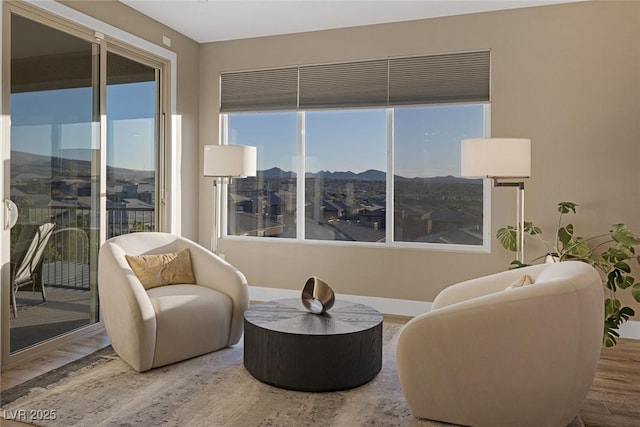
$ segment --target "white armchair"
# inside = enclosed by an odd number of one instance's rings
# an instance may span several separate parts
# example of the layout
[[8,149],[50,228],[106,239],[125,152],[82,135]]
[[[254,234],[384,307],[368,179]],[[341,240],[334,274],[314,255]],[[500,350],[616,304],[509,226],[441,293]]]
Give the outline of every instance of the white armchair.
[[[187,239],[165,233],[145,232],[117,236],[106,241],[100,249],[98,268],[98,285],[102,318],[113,348],[120,357],[138,371],[144,371],[217,350],[238,343],[243,333],[243,315],[248,305],[248,287],[244,275],[228,263],[201,246]],[[175,284],[145,289],[130,267],[124,255],[145,255],[177,252],[189,248],[196,284]]]
[[[404,395],[414,416],[470,426],[567,426],[578,413],[593,380],[602,345],[603,323],[603,286],[597,271],[587,264],[576,261],[539,265],[500,273],[460,283],[447,288],[436,297],[430,312],[416,317],[406,324],[400,335],[397,350],[397,368]],[[514,289],[504,290],[512,283],[527,274],[534,283]]]

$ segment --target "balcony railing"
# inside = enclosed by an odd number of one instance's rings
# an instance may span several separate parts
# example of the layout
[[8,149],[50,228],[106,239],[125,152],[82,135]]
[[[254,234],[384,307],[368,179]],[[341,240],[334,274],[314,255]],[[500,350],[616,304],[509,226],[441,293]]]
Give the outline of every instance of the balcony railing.
[[[12,244],[17,241],[23,225],[50,222],[56,223],[56,227],[45,252],[42,268],[42,277],[44,285],[59,287],[88,290],[90,282],[89,254],[90,242],[98,242],[98,229],[92,225],[99,221],[92,221],[92,209],[82,207],[49,207],[45,208],[21,207],[19,211],[19,222],[12,230],[11,238]],[[119,207],[111,208],[107,207],[107,238],[119,235],[142,231],[155,231],[155,208],[138,207],[134,208]]]

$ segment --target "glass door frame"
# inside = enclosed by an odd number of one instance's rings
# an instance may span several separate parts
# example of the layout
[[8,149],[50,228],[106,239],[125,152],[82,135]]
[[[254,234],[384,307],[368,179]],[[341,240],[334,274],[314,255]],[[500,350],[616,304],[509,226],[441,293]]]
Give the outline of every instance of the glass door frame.
[[[10,78],[11,14],[17,14],[96,44],[100,46],[100,101],[100,173],[99,192],[100,220],[99,245],[106,239],[106,130],[106,59],[108,50],[158,69],[160,74],[158,132],[156,208],[156,229],[179,234],[179,193],[167,192],[167,188],[180,188],[177,160],[180,147],[176,131],[178,127],[175,96],[177,54],[82,13],[56,2],[28,4],[33,0],[23,2],[0,2],[0,39],[1,53],[0,80],[2,84],[0,95],[0,138],[1,142],[0,161],[0,275],[2,286],[0,290],[0,370],[4,371],[20,362],[34,358],[70,343],[104,330],[102,320],[92,324],[11,354],[9,349],[10,333],[10,284],[9,260],[10,256],[10,229],[5,229],[5,217],[4,200],[10,198]],[[172,119],[166,120],[168,114]]]

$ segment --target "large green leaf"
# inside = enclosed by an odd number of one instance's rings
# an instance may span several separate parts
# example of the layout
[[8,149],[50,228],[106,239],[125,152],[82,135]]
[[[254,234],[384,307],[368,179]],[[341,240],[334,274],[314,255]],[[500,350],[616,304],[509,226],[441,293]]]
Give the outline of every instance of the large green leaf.
[[621,275],[619,271],[614,269],[607,273],[606,287],[614,292],[618,291],[617,290],[617,286],[616,285],[620,279],[619,279]]
[[603,339],[603,345],[606,347],[611,347],[616,345],[616,338],[620,336],[616,330],[625,322],[635,315],[635,311],[631,308],[626,306],[623,307],[620,301],[615,298],[607,298],[604,303],[605,315]]
[[605,328],[604,338],[603,341],[603,345],[608,348],[613,347],[617,344],[616,340],[612,336],[611,332],[609,328]]
[[531,222],[524,221],[523,228],[524,232],[534,236],[537,235],[542,234],[542,229],[536,226]]
[[609,263],[615,263],[629,259],[630,257],[629,253],[623,248],[615,247],[611,247],[604,251],[601,255],[604,260]]
[[620,270],[626,273],[630,273],[631,271],[631,269],[629,265],[624,261],[617,261],[613,266],[613,268]]
[[631,292],[633,297],[636,301],[640,303],[640,283],[635,283],[632,288]]
[[571,241],[566,245],[564,250],[568,254],[574,255],[578,257],[587,258],[592,256],[592,250],[588,243],[584,238],[580,237],[575,238],[571,239]]
[[558,239],[564,246],[565,247],[568,245],[572,238],[573,234],[573,224],[569,224],[565,227],[560,227],[558,230]]
[[603,345],[606,347],[612,347],[616,345],[616,339],[620,335],[615,331],[615,327],[607,320],[605,320],[604,328],[603,341]]
[[625,322],[627,320],[630,318],[630,317],[635,315],[635,311],[632,308],[628,307],[624,306],[626,307],[622,307],[620,311],[622,319],[623,317]]
[[605,310],[605,317],[609,317],[613,314],[617,312],[621,306],[621,304],[619,300],[610,298],[606,298],[604,306]]
[[636,237],[630,229],[624,224],[614,224],[610,232],[611,238],[618,243],[623,246],[630,247],[636,245],[640,245],[640,239]]
[[619,281],[618,284],[619,288],[623,289],[627,289],[628,288],[634,284],[635,280],[632,276],[623,276],[623,277],[622,281]]
[[561,214],[565,214],[570,212],[576,213],[576,207],[580,205],[577,204],[572,202],[560,202],[558,205],[558,210]]
[[517,230],[512,226],[507,226],[509,227],[499,229],[496,234],[498,240],[501,245],[506,249],[513,252],[517,252],[517,240],[518,242]]
[[526,267],[531,265],[530,264],[524,263],[518,260],[515,260],[510,263],[510,267],[509,268],[510,270],[515,269]]

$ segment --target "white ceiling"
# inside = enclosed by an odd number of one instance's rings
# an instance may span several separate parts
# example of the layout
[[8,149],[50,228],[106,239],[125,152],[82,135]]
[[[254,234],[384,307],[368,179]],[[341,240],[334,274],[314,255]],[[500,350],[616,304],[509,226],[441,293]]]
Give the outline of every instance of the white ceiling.
[[430,0],[289,0],[264,0],[260,1],[244,0],[119,0],[127,5],[200,43],[320,30],[445,16],[573,2],[582,0]]

